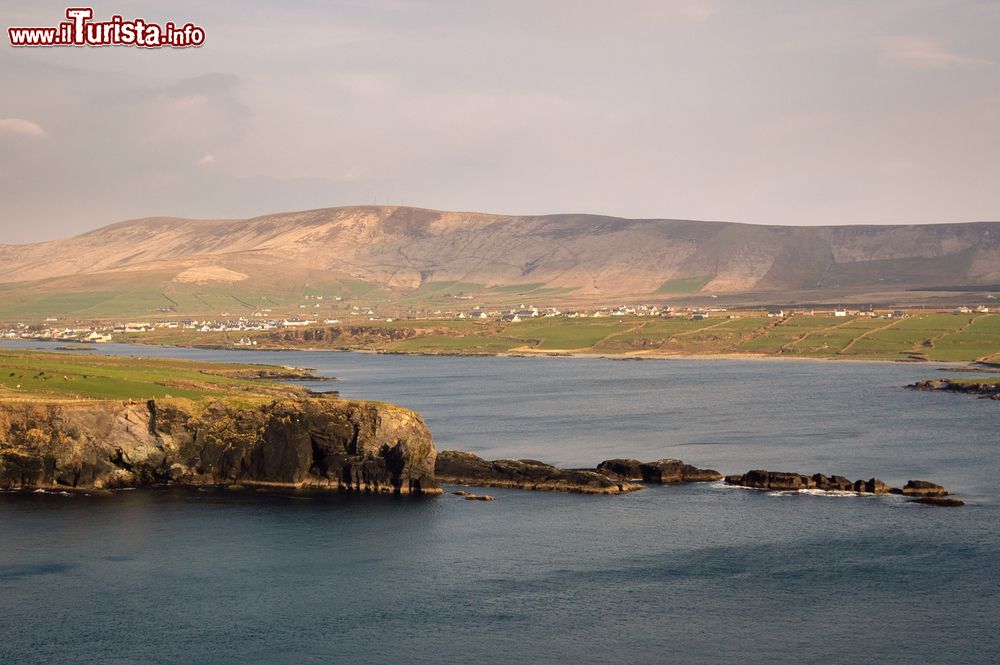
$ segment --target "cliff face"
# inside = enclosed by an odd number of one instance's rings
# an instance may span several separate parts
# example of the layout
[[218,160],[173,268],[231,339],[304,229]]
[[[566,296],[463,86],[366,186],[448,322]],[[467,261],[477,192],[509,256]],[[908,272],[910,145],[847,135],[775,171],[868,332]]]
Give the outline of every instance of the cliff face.
[[439,491],[434,475],[436,452],[432,437],[420,415],[393,405],[316,398],[302,398],[244,407],[218,402],[203,407],[179,400],[158,400],[145,403],[100,402],[0,404],[0,489],[39,488],[119,488],[166,484],[243,484],[410,493]]

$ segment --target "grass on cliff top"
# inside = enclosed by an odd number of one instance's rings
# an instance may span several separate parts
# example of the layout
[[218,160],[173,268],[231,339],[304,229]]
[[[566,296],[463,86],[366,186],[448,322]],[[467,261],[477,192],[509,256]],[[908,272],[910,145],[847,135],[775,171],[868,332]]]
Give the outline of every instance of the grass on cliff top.
[[0,350],[0,400],[32,401],[70,399],[139,400],[171,397],[195,400],[220,399],[247,401],[302,393],[302,389],[240,377],[240,370],[252,371],[274,369],[263,365],[242,365],[218,363],[202,363],[165,359],[101,356],[13,350]]

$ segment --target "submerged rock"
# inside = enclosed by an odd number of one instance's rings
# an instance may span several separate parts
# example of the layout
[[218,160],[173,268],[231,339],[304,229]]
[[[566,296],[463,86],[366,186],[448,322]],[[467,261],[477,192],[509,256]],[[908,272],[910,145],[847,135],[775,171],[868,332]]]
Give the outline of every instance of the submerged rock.
[[393,405],[303,397],[247,406],[220,401],[208,404],[169,399],[144,402],[0,403],[0,488],[119,488],[169,484],[206,485],[247,485],[304,488],[348,489],[381,492],[440,492],[434,477],[435,448],[432,437],[419,414]]
[[915,503],[943,507],[958,507],[966,505],[962,500],[952,497],[923,497],[921,498],[913,499],[908,503]]
[[436,478],[440,482],[481,486],[521,489],[563,491],[590,494],[616,494],[641,489],[640,485],[612,480],[605,475],[594,471],[563,469],[535,460],[485,460],[471,453],[462,451],[441,451],[437,457],[435,467]]
[[488,495],[477,495],[471,492],[459,490],[452,493],[467,500],[494,501],[495,497]]

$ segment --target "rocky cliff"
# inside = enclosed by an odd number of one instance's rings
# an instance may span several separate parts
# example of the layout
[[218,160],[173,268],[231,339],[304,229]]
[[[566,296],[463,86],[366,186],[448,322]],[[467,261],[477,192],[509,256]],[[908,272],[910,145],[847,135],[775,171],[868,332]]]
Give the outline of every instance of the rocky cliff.
[[300,398],[245,405],[222,401],[206,404],[177,400],[154,400],[143,402],[0,403],[0,489],[53,488],[78,489],[135,487],[168,484],[234,484],[412,493],[440,493],[434,475],[436,452],[431,435],[419,414],[397,406],[321,398]]

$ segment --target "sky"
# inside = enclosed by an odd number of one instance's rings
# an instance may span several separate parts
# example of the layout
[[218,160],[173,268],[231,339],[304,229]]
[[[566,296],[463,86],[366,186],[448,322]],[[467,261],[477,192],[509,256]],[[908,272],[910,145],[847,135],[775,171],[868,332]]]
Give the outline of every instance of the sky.
[[242,218],[280,211],[372,203],[513,214],[592,213],[641,218],[676,218],[805,225],[957,222],[1000,219],[1000,0],[328,0],[211,2],[110,0],[94,6],[95,16],[197,23],[206,30],[205,45],[188,49],[91,48],[14,49],[7,41],[6,27],[57,25],[67,5],[43,0],[0,0],[0,245],[65,237],[124,219],[151,216]]

